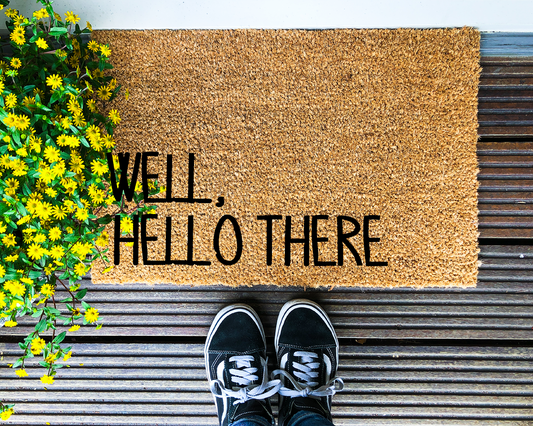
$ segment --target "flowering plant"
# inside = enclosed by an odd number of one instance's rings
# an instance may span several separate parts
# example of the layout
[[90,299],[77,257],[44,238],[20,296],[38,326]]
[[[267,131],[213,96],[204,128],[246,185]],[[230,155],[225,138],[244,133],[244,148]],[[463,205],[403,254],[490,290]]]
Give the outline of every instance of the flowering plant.
[[[131,231],[131,213],[141,213],[150,208],[142,204],[142,194],[136,188],[134,208],[114,199],[110,187],[106,156],[114,147],[113,131],[120,121],[119,111],[109,108],[109,102],[122,92],[116,80],[104,73],[113,66],[109,63],[110,46],[87,40],[92,26],[83,29],[78,25],[79,17],[72,12],[66,12],[64,19],[54,11],[50,0],[39,0],[43,7],[28,18],[13,9],[7,9],[9,41],[4,43],[0,68],[0,326],[16,327],[18,317],[29,315],[36,319],[36,325],[20,345],[23,355],[11,365],[19,377],[27,376],[24,360],[41,355],[39,364],[47,370],[40,380],[45,384],[52,384],[57,371],[71,355],[71,348],[63,344],[67,331],[57,332],[58,322],[70,332],[78,331],[80,322],[101,327],[99,312],[83,300],[88,289],[79,289],[78,279],[86,274],[92,262],[100,258],[106,261],[108,238],[105,227],[117,213],[123,218],[121,229],[124,234]],[[14,412],[13,405],[0,403],[0,419],[5,420]],[[57,300],[56,289],[65,292],[67,297]],[[0,10],[9,4],[9,0],[0,0]],[[159,190],[153,184],[149,193],[154,194]],[[114,168],[120,173],[116,156]]]

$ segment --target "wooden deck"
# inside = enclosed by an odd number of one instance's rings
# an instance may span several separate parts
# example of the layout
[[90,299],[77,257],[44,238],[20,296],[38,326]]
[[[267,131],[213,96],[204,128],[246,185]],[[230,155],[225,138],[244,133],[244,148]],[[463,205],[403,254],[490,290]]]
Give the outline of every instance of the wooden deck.
[[297,296],[319,301],[330,315],[341,340],[340,376],[345,378],[346,390],[334,396],[334,416],[336,425],[533,425],[533,51],[533,36],[519,38],[521,43],[486,34],[482,46],[483,71],[479,96],[479,192],[481,264],[477,289],[336,289],[329,291],[260,287],[237,289],[222,287],[92,285],[88,279],[82,284],[90,288],[88,298],[105,318],[104,328],[95,332],[94,327],[82,328],[72,340],[75,354],[69,367],[60,371],[55,384],[44,388],[38,378],[42,369],[28,367],[28,378],[20,379],[4,365],[21,353],[16,342],[32,328],[32,321],[21,319],[16,329],[0,329],[0,351],[4,356],[0,369],[0,399],[16,403],[17,414],[5,424],[32,425],[162,425],[217,425],[215,410],[205,377],[203,362],[203,339],[216,312],[227,304],[239,301],[251,304],[263,319],[270,342],[276,317],[283,303]]

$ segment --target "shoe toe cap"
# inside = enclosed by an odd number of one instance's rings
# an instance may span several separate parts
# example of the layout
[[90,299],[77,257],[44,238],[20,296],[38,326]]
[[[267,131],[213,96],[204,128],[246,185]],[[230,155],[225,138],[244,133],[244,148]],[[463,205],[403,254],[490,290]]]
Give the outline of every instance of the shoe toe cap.
[[250,353],[259,350],[264,350],[265,346],[262,331],[252,316],[246,312],[235,312],[222,319],[212,337],[207,351],[225,351],[233,353]]
[[329,321],[310,308],[300,308],[292,311],[285,317],[284,323],[280,331],[278,344],[282,345],[286,344],[295,347],[305,348],[310,347],[317,347],[336,346],[337,342],[336,335]]

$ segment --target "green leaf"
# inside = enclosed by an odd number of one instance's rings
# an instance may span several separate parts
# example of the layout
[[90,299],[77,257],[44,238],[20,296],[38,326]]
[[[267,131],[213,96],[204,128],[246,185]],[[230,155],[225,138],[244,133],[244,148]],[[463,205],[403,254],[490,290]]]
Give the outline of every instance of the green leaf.
[[44,318],[36,324],[35,329],[36,332],[40,333],[46,329],[47,322],[46,318]]
[[100,224],[106,225],[113,221],[114,217],[115,216],[110,215],[106,215],[98,219],[97,222]]
[[[78,291],[75,296],[77,298],[75,299],[81,300],[86,294],[88,289],[86,288]],[[83,303],[85,303],[84,301]]]
[[60,300],[60,303],[72,302],[73,299],[71,298],[73,297],[70,297]]
[[80,140],[82,144],[83,145],[88,148],[90,148],[90,144],[87,141],[85,137],[81,137]]
[[39,270],[33,270],[29,272],[29,278],[34,279],[36,279],[40,277],[41,275],[41,271]]
[[61,313],[60,311],[54,308],[47,308],[50,313],[54,315],[60,315]]
[[51,367],[50,366],[50,364],[46,362],[42,361],[40,361],[39,364],[44,367],[47,368]]
[[25,345],[21,342],[19,342],[19,347],[24,351],[26,350],[27,346],[28,345]]
[[62,92],[59,90],[55,90],[51,98],[50,104],[52,104],[54,103],[62,97]]
[[13,365],[13,368],[16,368],[20,366],[21,364],[22,366],[22,359],[18,359]]
[[66,332],[62,332],[53,339],[53,342],[58,344],[62,342],[65,338],[66,334]]
[[50,30],[49,34],[52,36],[60,36],[67,33],[67,28],[63,27],[52,27]]
[[84,309],[86,310],[91,308],[89,304],[88,304],[84,301],[81,302],[81,303]]

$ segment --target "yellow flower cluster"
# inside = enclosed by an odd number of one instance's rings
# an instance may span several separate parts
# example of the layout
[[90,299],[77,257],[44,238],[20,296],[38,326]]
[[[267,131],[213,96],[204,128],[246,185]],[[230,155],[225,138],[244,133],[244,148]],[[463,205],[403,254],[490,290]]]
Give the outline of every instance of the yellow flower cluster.
[[43,285],[40,291],[41,294],[47,297],[48,297],[52,296],[55,292],[55,287],[47,283]]
[[23,296],[26,292],[26,286],[19,281],[13,280],[9,280],[4,283],[4,286],[3,286],[5,290],[10,292],[12,295],[17,296]]
[[42,20],[40,19],[48,18],[49,16],[48,11],[47,13],[46,9],[43,8],[39,10],[34,12],[33,15],[37,20]]
[[30,349],[33,355],[39,355],[42,351],[46,345],[46,343],[43,338],[35,337],[31,342]]
[[53,384],[54,382],[53,376],[43,375],[40,379],[43,384]]
[[10,37],[11,41],[15,42],[18,45],[23,45],[26,41],[25,36],[25,32],[24,27],[18,26],[11,32]]
[[14,409],[12,408],[8,408],[10,409],[1,412],[0,415],[0,419],[6,421],[4,420],[8,420],[11,416],[13,413],[14,415]]

